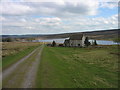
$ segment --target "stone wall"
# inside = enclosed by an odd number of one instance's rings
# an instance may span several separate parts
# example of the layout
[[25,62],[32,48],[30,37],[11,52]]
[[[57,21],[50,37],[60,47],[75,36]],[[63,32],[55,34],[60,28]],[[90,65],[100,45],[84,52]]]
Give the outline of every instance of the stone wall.
[[70,46],[73,46],[78,47],[82,46],[82,40],[70,40]]

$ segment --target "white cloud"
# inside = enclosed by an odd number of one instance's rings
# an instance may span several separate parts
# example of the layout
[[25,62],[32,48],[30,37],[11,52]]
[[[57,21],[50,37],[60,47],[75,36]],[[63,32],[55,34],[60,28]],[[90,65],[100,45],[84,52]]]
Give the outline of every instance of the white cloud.
[[55,18],[39,18],[39,21],[44,22],[54,23],[55,22],[61,22],[61,19],[57,17],[53,17]]
[[[29,2],[58,2],[63,3],[65,1],[73,2],[75,1],[79,2],[77,1],[83,1],[81,0],[58,0],[60,1],[54,0],[28,0],[30,1],[26,0],[16,0],[19,1],[24,2],[22,1]],[[92,0],[94,3],[94,1],[103,2],[119,2],[119,0]],[[13,1],[11,0],[6,0],[8,1]],[[89,0],[85,0],[87,1]],[[4,0],[4,1],[5,1],[5,0]]]
[[102,2],[101,4],[100,2],[100,7],[105,8],[114,9],[112,8],[118,7],[118,3],[116,2]]
[[[22,16],[22,20],[26,20],[26,22],[22,22],[22,24],[19,18],[16,22],[16,18],[15,20],[11,19],[10,20],[9,22],[3,23],[3,30],[4,28],[3,34],[8,32],[9,30],[9,34],[12,33],[23,34],[34,33],[39,34],[37,33],[42,34],[58,33],[75,32],[81,32],[85,30],[87,31],[94,30],[99,30],[104,29],[102,30],[107,29],[118,28],[118,19],[117,21],[118,16],[117,14],[112,16],[111,16],[107,18],[100,17],[92,18],[81,17],[77,17],[73,19],[74,18],[62,18],[62,19],[57,17],[47,18],[49,17],[33,18],[29,19],[29,17],[25,17],[23,18]],[[18,33],[19,32],[21,33]]]
[[100,2],[119,2],[119,0],[97,0]]
[[[69,17],[67,16],[71,17],[72,15],[72,17],[76,15],[94,15],[98,14],[98,8],[101,7],[108,8],[112,8],[117,7],[117,3],[114,2],[108,3],[101,1],[103,2],[99,2],[99,0],[85,0],[87,1],[81,0],[76,0],[72,1],[68,0],[62,0],[58,1],[54,0],[51,0],[51,2],[47,2],[42,0],[30,0],[32,1],[24,0],[15,0],[20,2],[4,2],[0,4],[0,8],[2,8],[2,12],[0,13],[7,15],[49,15],[59,17]],[[22,2],[25,1],[27,2]],[[32,2],[34,3],[29,3]]]
[[[108,26],[109,29],[109,26],[114,25],[112,26],[117,26],[118,24],[118,15],[113,15],[113,16],[106,18],[101,17],[93,18],[90,19],[90,18],[84,20],[84,26],[85,24],[88,25],[94,25],[101,26],[102,29],[102,26]],[[97,27],[96,26],[96,28],[97,28]]]
[[98,14],[98,10],[100,7],[107,8],[113,8],[117,6],[113,5],[115,3],[109,3],[111,4],[109,7],[108,3],[101,3],[101,5],[100,6],[99,0],[76,0],[74,2],[69,0],[69,1],[62,0],[53,2],[43,2],[43,1],[38,3],[37,0],[35,0],[34,3],[28,2],[8,2],[10,3],[6,2],[0,4],[0,8],[2,8],[2,11],[3,17],[0,17],[0,20],[3,20],[3,34],[25,34],[32,33],[37,34],[46,33],[59,33],[74,32],[78,32],[86,30],[93,30],[106,29],[117,28],[118,26],[118,19],[117,21],[118,16],[116,15],[111,16],[106,18],[101,16],[102,17],[91,18],[93,17],[86,17],[89,16],[96,16],[94,15]]
[[5,21],[7,19],[5,18],[6,17],[0,16],[0,22],[3,21]]
[[57,17],[51,18],[45,17],[47,18],[36,18],[34,21],[38,24],[47,26],[51,26],[60,25],[62,20],[61,19]]
[[23,18],[21,18],[20,21],[23,22],[27,22],[27,20]]
[[26,2],[22,3],[23,2],[19,3],[21,2],[18,3],[14,2],[10,2],[6,3],[8,2],[1,3],[0,8],[2,8],[2,12],[1,12],[4,16],[4,14],[7,15],[27,15],[25,14],[34,15],[32,14],[36,15],[34,14],[43,15],[47,15],[45,14],[49,15],[60,16],[65,16],[78,14],[83,15],[96,15],[97,13],[98,6],[98,2],[96,1],[95,1],[91,3],[92,0],[88,0],[85,2],[82,0],[81,1],[69,2],[71,1],[65,2],[65,0],[64,0],[60,2],[47,2],[31,3],[24,3]]
[[1,8],[2,12],[0,12],[1,13],[4,15],[23,15],[31,12],[32,10],[32,8],[31,7],[26,5],[22,5],[21,3],[14,3],[10,2],[8,3],[0,3],[0,10]]
[[30,27],[24,27],[27,29],[31,29],[29,30],[34,29],[36,29],[34,27],[28,26]]

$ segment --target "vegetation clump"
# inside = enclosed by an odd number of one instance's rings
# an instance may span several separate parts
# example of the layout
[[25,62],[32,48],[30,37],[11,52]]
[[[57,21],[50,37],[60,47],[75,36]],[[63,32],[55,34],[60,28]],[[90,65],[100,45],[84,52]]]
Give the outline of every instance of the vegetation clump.
[[93,43],[94,46],[98,45],[95,39]]
[[9,38],[2,38],[2,42],[12,42],[13,40],[14,39],[7,37]]
[[92,44],[89,42],[89,39],[90,38],[86,37],[84,43],[86,47],[87,47]]
[[52,47],[55,47],[56,46],[56,42],[54,40],[52,43]]

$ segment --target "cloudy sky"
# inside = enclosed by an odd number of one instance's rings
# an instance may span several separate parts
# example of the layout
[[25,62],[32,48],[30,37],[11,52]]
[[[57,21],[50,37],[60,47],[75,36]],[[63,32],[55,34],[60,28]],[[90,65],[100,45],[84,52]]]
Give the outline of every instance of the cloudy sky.
[[110,29],[114,29],[118,28],[118,0],[72,0],[47,0],[1,0],[0,3],[0,25],[2,25],[2,34],[11,34],[9,35],[18,34],[18,35],[25,34],[51,34],[60,33],[77,32],[90,31],[101,30]]

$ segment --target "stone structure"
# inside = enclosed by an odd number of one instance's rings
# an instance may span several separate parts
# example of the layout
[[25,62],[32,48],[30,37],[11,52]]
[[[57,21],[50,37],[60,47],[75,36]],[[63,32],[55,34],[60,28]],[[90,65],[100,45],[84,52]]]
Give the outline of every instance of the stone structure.
[[65,40],[64,42],[64,46],[71,47],[84,47],[85,46],[84,42],[86,37],[82,34],[77,34],[79,35],[74,35],[70,37],[70,38]]

